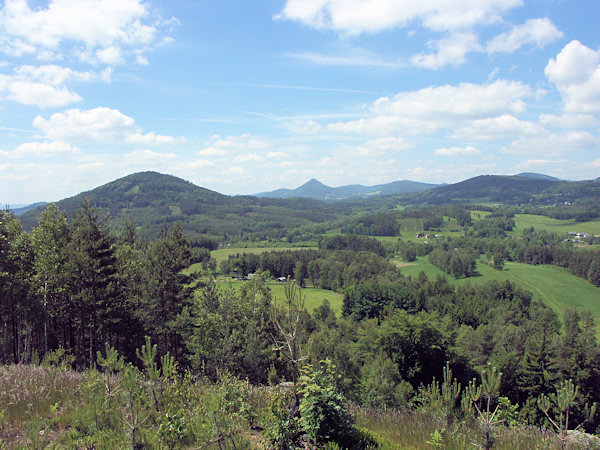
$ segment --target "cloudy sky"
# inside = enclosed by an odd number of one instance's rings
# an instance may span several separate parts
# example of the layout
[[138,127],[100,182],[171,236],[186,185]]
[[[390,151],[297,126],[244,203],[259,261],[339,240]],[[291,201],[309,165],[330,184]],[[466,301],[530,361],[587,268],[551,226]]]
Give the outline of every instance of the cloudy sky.
[[404,179],[437,183],[458,181],[480,174],[514,174],[520,172],[539,172],[574,180],[600,177],[600,2],[593,0],[124,0],[6,0],[0,4],[0,202],[11,205],[58,200],[137,171],[154,170],[178,176],[225,194],[248,194],[284,187],[294,188],[314,177],[333,187],[353,183],[370,185]]

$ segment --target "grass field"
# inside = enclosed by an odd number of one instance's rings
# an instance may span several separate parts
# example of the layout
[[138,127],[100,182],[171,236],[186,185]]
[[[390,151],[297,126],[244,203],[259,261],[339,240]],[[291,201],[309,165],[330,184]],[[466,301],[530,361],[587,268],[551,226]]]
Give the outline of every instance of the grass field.
[[243,253],[250,254],[261,254],[266,252],[275,251],[292,251],[303,250],[317,247],[253,247],[248,248],[230,247],[226,247],[215,250],[211,252],[211,256],[216,260],[218,264],[222,261],[227,259],[230,255],[243,254]]
[[429,263],[426,257],[411,263],[397,263],[404,275],[417,276],[422,269],[430,280],[439,275],[446,276],[454,285],[459,285],[468,281],[472,284],[479,284],[491,280],[503,281],[508,280],[513,282],[532,292],[535,298],[541,299],[562,317],[564,310],[571,307],[575,308],[580,311],[589,310],[594,316],[597,326],[597,332],[600,338],[600,288],[595,286],[583,279],[571,274],[565,269],[556,266],[546,265],[540,265],[536,266],[519,263],[507,262],[503,270],[499,271],[481,263],[476,264],[480,276],[456,280],[438,268]]
[[[337,317],[341,317],[343,296],[344,295],[328,290],[311,287],[304,287],[301,292],[305,299],[305,308],[310,312],[321,305],[324,299],[328,300]],[[276,298],[279,303],[283,302],[285,298],[284,283],[269,280],[266,284],[271,290],[273,298]],[[220,289],[225,289],[230,286],[237,290],[246,281],[242,280],[235,280],[229,277],[218,276],[217,282]]]
[[572,219],[568,220],[560,220],[538,215],[520,214],[515,214],[515,223],[516,225],[512,234],[521,235],[523,230],[532,226],[537,230],[546,230],[558,233],[566,233],[571,231],[578,232],[584,232],[593,235],[600,235],[600,220],[596,220],[585,222],[576,222]]

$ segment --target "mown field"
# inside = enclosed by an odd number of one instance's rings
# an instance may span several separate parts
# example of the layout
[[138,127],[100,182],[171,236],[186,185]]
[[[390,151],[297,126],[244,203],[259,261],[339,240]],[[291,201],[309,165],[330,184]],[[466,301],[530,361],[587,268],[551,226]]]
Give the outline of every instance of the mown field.
[[[425,256],[412,263],[396,262],[403,274],[415,277],[422,271],[431,279],[439,275],[445,276],[457,286],[465,283],[478,284],[491,280],[503,281],[508,280],[516,283],[532,292],[535,298],[541,299],[562,317],[564,310],[573,307],[580,311],[585,310],[591,311],[598,325],[600,322],[600,288],[593,285],[587,281],[572,274],[560,267],[548,265],[539,265],[535,266],[521,263],[507,262],[503,270],[499,271],[478,261],[477,270],[480,276],[467,278],[455,279],[430,263]],[[600,327],[597,328],[600,337]]]
[[[305,299],[305,308],[310,312],[321,305],[325,299],[329,302],[337,317],[341,316],[343,295],[329,290],[322,289],[311,287],[304,287],[301,291]],[[266,284],[271,290],[274,299],[280,303],[285,300],[284,283],[275,281],[268,281]],[[242,280],[235,280],[229,277],[224,277],[220,276],[217,281],[220,289],[225,289],[231,286],[235,289],[239,288],[246,281]]]
[[248,254],[261,254],[266,252],[275,251],[289,251],[302,250],[317,247],[252,247],[248,248],[232,247],[224,247],[211,252],[211,256],[216,260],[218,264],[232,255],[247,253]]
[[550,218],[545,216],[525,214],[515,214],[515,228],[511,234],[516,235],[521,235],[523,230],[532,226],[537,230],[546,230],[558,233],[577,232],[584,232],[593,235],[600,235],[600,220],[596,220],[584,222],[576,222],[572,219],[568,220],[562,220]]

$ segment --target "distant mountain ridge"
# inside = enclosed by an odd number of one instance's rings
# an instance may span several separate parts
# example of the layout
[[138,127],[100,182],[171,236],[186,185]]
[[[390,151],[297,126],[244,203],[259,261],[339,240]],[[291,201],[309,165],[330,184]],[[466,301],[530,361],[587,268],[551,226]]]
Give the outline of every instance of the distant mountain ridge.
[[278,198],[284,198],[301,197],[324,201],[337,200],[344,200],[362,198],[367,198],[372,196],[393,195],[403,194],[422,191],[440,186],[439,184],[424,183],[406,180],[396,181],[389,183],[372,186],[365,186],[357,184],[334,187],[327,186],[314,178],[295,189],[287,189],[283,188],[268,192],[257,193],[255,197]]
[[48,202],[39,202],[28,205],[20,206],[19,206],[12,208],[11,209],[15,216],[19,217],[20,216],[31,210],[48,205]]
[[560,203],[569,203],[577,200],[586,199],[597,202],[600,197],[600,179],[584,181],[565,181],[537,174],[521,174],[512,176],[496,175],[481,175],[456,183],[413,194],[404,199],[410,203],[433,204],[442,204],[456,202],[472,203],[477,202],[494,202],[512,204],[537,203],[545,204]]
[[[401,181],[369,187],[354,185],[331,188],[313,179],[294,190],[279,190],[290,197],[280,198],[224,195],[176,177],[155,172],[142,172],[129,175],[75,196],[55,202],[70,220],[85,199],[109,215],[116,226],[128,219],[145,235],[157,234],[164,224],[179,222],[188,234],[208,234],[226,239],[230,236],[254,236],[258,239],[265,232],[276,230],[281,233],[288,227],[320,224],[349,216],[365,209],[371,211],[396,205],[432,205],[458,202],[471,203],[540,204],[545,205],[585,202],[597,204],[600,197],[600,178],[587,181],[564,181],[523,174],[513,176],[483,175],[452,184],[428,188],[429,184]],[[37,225],[39,216],[45,207],[41,206],[26,212],[19,217],[25,230],[30,230]],[[408,189],[420,189],[416,192],[397,193]],[[345,200],[326,202],[322,200]]]
[[540,179],[554,181],[565,181],[558,178],[551,176],[543,174],[537,173],[528,172],[524,172],[515,175],[513,176],[535,179]]
[[[309,199],[283,199],[259,198],[248,196],[229,196],[201,187],[177,177],[156,172],[140,172],[123,177],[96,188],[56,202],[57,206],[69,219],[73,218],[76,211],[86,198],[94,206],[109,214],[115,224],[123,223],[127,218],[145,234],[154,234],[160,231],[161,226],[166,223],[180,222],[183,228],[191,233],[208,234],[219,236],[254,232],[261,227],[268,227],[280,228],[284,225],[296,226],[308,223],[329,220],[334,217],[324,203]],[[39,216],[45,207],[38,207],[23,214],[20,218],[24,228],[30,230],[37,225]]]

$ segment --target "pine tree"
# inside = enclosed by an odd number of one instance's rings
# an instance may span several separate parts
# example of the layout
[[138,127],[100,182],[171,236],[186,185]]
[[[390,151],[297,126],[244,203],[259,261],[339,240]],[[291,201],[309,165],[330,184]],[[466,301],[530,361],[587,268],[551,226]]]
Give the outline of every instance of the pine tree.
[[77,361],[80,366],[94,362],[98,350],[103,347],[103,343],[122,335],[123,330],[122,326],[126,312],[123,307],[117,277],[117,262],[115,254],[114,239],[109,235],[108,218],[100,219],[98,208],[90,206],[87,199],[77,211],[72,226],[72,238],[69,248],[70,252],[69,259],[73,302],[76,314],[74,322],[77,327],[74,338]]
[[172,228],[162,227],[160,238],[149,245],[146,251],[144,274],[145,280],[145,302],[143,306],[144,322],[154,341],[158,343],[158,350],[160,355],[170,352],[178,360],[181,346],[181,326],[178,322],[178,318],[184,307],[190,305],[191,292],[187,285],[190,279],[180,271],[189,266],[191,257],[187,241],[179,224],[175,224]]

